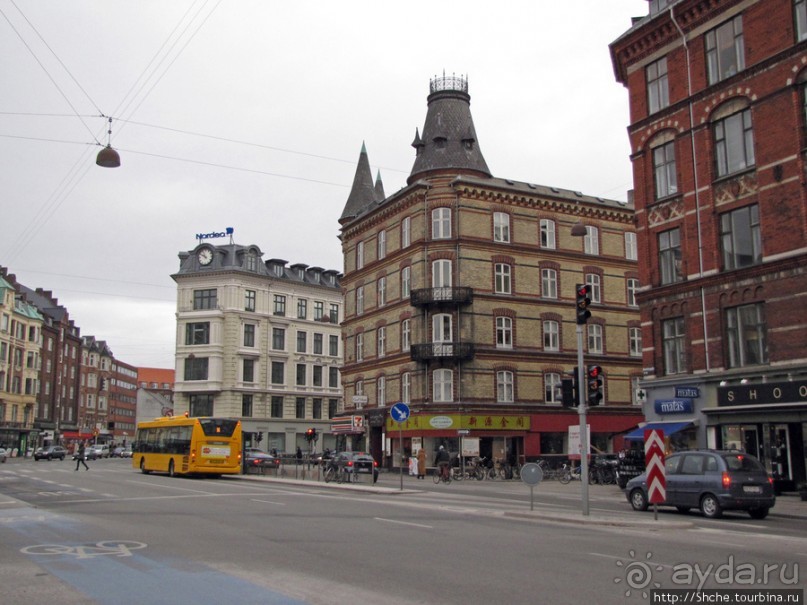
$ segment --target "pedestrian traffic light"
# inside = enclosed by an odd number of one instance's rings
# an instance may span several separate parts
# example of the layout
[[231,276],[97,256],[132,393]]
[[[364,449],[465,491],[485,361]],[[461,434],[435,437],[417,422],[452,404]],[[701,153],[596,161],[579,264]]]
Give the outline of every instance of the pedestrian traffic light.
[[576,323],[579,325],[586,324],[589,317],[591,317],[591,313],[588,309],[591,302],[590,295],[590,286],[586,284],[576,284]]
[[603,398],[603,389],[602,368],[597,365],[592,365],[587,367],[588,405],[591,406],[599,406]]

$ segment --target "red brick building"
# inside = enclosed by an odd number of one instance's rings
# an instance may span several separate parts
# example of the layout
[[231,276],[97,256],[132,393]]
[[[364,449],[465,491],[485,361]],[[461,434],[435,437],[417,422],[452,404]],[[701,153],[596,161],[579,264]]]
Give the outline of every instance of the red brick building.
[[650,0],[648,17],[634,19],[630,29],[610,45],[616,79],[629,90],[631,142],[639,255],[640,306],[643,329],[645,414],[649,421],[665,423],[674,440],[689,445],[742,448],[760,457],[785,489],[805,479],[805,437],[807,433],[807,211],[805,200],[805,127],[807,123],[807,2],[800,0]]

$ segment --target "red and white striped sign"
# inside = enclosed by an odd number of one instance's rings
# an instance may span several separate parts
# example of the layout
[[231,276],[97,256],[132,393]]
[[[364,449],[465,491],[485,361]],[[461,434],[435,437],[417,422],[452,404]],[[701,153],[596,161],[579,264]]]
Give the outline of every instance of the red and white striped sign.
[[663,503],[666,498],[666,483],[665,466],[664,443],[664,431],[660,429],[649,429],[644,431],[644,443],[648,498],[648,503]]

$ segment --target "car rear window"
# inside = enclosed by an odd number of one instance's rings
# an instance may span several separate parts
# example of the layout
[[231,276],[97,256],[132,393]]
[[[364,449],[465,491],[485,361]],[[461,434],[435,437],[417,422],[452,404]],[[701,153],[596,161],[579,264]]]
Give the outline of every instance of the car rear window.
[[739,454],[730,454],[724,456],[728,470],[732,471],[755,472],[765,472],[764,468],[758,460],[750,456]]

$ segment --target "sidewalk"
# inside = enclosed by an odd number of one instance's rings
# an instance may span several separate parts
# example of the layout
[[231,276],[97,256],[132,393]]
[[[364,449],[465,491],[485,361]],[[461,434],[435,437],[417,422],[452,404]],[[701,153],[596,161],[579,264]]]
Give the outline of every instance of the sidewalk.
[[[665,513],[664,519],[655,520],[651,511],[643,514],[632,510],[623,492],[616,486],[589,485],[590,510],[599,501],[616,501],[624,503],[624,511],[616,511],[607,513],[595,512],[587,516],[582,515],[580,504],[570,505],[565,511],[549,510],[539,506],[537,510],[511,511],[502,512],[505,516],[565,523],[604,525],[622,527],[641,527],[651,529],[680,529],[692,527],[693,523],[682,516],[679,520]],[[241,479],[283,483],[388,495],[412,494],[422,492],[424,483],[433,485],[431,475],[423,481],[404,473],[402,491],[400,473],[381,471],[377,484],[373,484],[370,475],[360,475],[360,482],[347,484],[325,483],[316,468],[312,468],[304,473],[299,469],[287,473],[285,477],[277,477],[271,474],[263,475],[241,475]],[[802,501],[797,494],[777,496],[776,505],[771,510],[770,516],[807,520],[807,502]],[[539,498],[543,495],[579,496],[581,484],[577,481],[564,485],[556,481],[544,481],[534,488],[535,503],[539,505]],[[479,487],[480,494],[495,492],[497,486],[503,489],[523,488],[525,494],[529,494],[529,487],[518,480],[502,481],[464,481],[451,484]]]

